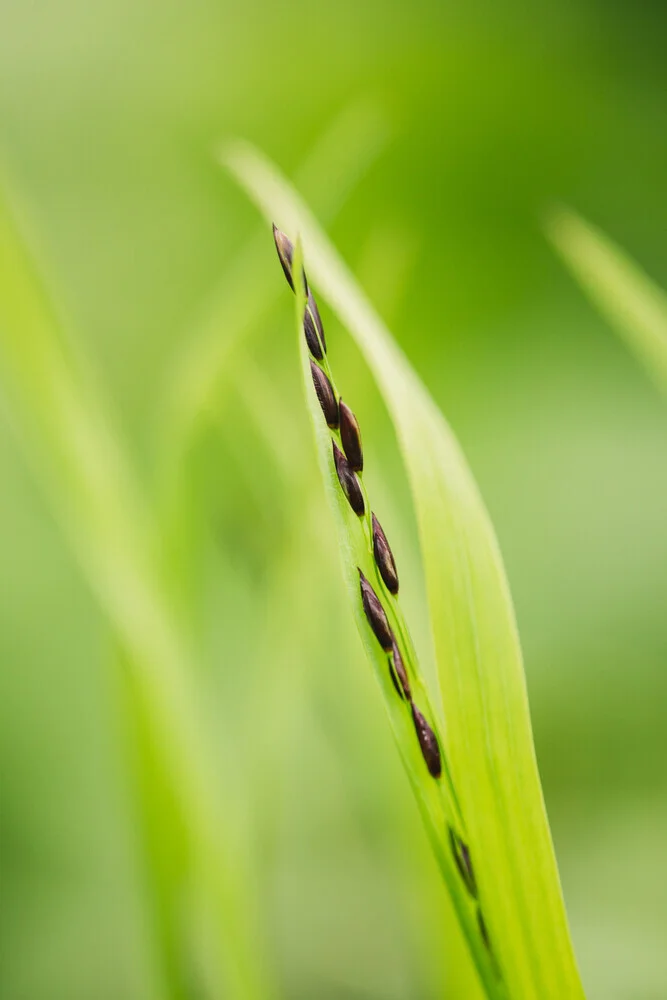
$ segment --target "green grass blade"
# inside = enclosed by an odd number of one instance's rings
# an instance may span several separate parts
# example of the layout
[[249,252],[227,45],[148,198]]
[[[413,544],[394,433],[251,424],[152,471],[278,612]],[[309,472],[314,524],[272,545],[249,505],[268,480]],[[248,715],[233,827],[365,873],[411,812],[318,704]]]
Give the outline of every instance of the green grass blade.
[[234,862],[231,839],[219,795],[219,769],[206,734],[205,713],[190,679],[195,675],[193,655],[165,594],[151,546],[151,520],[143,504],[127,458],[96,393],[94,383],[67,344],[8,209],[0,199],[0,359],[9,412],[27,455],[120,647],[137,693],[137,709],[161,773],[166,776],[185,831],[191,868],[188,875],[199,892],[198,907],[212,940],[210,968],[213,995],[253,1000],[270,996],[254,946],[254,926],[246,891]]
[[[489,997],[502,998],[505,994],[492,962],[481,941],[477,925],[477,906],[458,876],[448,839],[450,827],[462,836],[464,831],[458,803],[445,765],[442,775],[436,781],[430,774],[417,740],[409,700],[400,693],[401,680],[392,669],[392,659],[379,644],[364,612],[360,596],[360,570],[381,599],[409,678],[410,698],[434,728],[435,716],[398,601],[389,592],[378,570],[373,553],[373,532],[370,501],[360,474],[357,479],[364,501],[364,515],[360,518],[351,508],[341,489],[333,458],[332,441],[343,451],[343,443],[340,430],[331,431],[324,419],[313,385],[310,356],[303,335],[304,293],[297,295],[296,321],[306,398],[314,432],[319,462],[329,502],[335,518],[347,590],[362,640],[383,695],[393,733],[440,867],[450,892],[475,962]],[[338,397],[335,381],[326,357],[320,363]],[[300,252],[297,248],[294,271],[297,276],[300,272]]]
[[667,392],[667,295],[639,267],[628,255],[601,231],[570,209],[562,208],[551,213],[546,224],[546,233],[551,243],[582,288],[644,366],[650,376],[663,392]]
[[[440,686],[444,746],[465,825],[478,883],[481,904],[507,995],[516,1000],[583,997],[583,993],[572,950],[557,869],[535,759],[521,654],[511,600],[493,528],[461,451],[440,411],[304,204],[274,168],[249,145],[236,142],[226,148],[222,161],[269,218],[303,239],[308,274],[354,336],[376,378],[394,422],[412,489],[422,548]],[[352,550],[356,558],[362,542],[358,538]],[[359,599],[351,592],[357,613]]]

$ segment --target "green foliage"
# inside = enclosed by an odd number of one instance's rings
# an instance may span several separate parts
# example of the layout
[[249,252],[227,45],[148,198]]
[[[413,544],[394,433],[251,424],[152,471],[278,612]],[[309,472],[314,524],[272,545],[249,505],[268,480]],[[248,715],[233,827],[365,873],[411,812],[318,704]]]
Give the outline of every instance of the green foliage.
[[[254,950],[250,905],[216,777],[206,715],[192,682],[195,671],[194,657],[171,603],[153,551],[150,521],[127,458],[87,366],[77,360],[44,293],[8,209],[0,201],[0,351],[14,425],[123,655],[117,660],[127,698],[128,717],[137,734],[135,762],[148,825],[154,826],[147,844],[156,852],[168,847],[163,828],[175,839],[175,863],[154,866],[162,888],[154,887],[172,916],[157,918],[170,942],[167,970],[181,965],[188,946],[173,940],[193,916],[191,948],[205,956],[200,964],[213,991],[244,1000],[270,995]],[[173,991],[187,979],[181,967],[179,977],[164,986]],[[176,875],[177,890],[166,881]]]
[[[463,456],[444,419],[305,206],[266,160],[247,145],[236,143],[223,152],[223,162],[266,214],[303,239],[308,273],[351,332],[375,376],[393,420],[411,484],[420,533],[438,669],[445,746],[468,834],[483,910],[508,994],[515,998],[583,996],[572,950],[534,755],[520,650],[510,598],[493,530]],[[346,554],[348,589],[358,616],[360,612],[354,577],[355,559],[361,559],[365,540],[336,487],[330,456],[323,470],[340,517],[342,549]],[[361,623],[386,694],[391,694],[384,664],[362,619]],[[398,712],[391,718],[404,759],[410,744]],[[407,756],[406,765],[419,795],[424,783],[417,780],[417,761]],[[328,438],[319,419],[320,456],[328,455]],[[490,976],[484,977],[490,997],[494,995]],[[466,927],[470,944],[474,934]]]
[[568,268],[599,310],[609,321],[645,368],[649,375],[663,392],[667,391],[667,295],[638,266],[628,255],[602,232],[570,209],[562,208],[549,216],[546,227],[548,237]]

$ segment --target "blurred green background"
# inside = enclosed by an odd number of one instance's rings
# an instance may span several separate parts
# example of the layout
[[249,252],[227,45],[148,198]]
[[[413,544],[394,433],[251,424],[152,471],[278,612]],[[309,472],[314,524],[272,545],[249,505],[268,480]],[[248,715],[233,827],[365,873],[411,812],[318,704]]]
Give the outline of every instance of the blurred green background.
[[[585,989],[593,1000],[656,1000],[667,996],[667,809],[664,732],[667,721],[667,406],[561,268],[543,239],[540,219],[553,202],[569,203],[607,230],[667,287],[667,9],[661,3],[566,0],[562,3],[289,2],[2,1],[0,39],[0,153],[5,173],[29,216],[50,287],[89,361],[155,514],[171,524],[163,558],[165,587],[196,653],[196,683],[213,724],[214,768],[245,895],[254,900],[257,960],[279,997],[342,1000],[472,998],[455,971],[462,958],[447,943],[444,894],[346,605],[298,382],[291,306],[266,228],[214,159],[216,143],[233,134],[253,140],[293,176],[331,127],[340,136],[303,193],[328,211],[326,225],[458,434],[491,512],[507,565],[523,642],[539,763]],[[137,799],[136,732],[114,635],[24,458],[12,405],[3,398],[12,376],[0,370],[4,417],[0,423],[0,726],[2,890],[0,993],[9,1000],[98,1000],[206,996],[191,956],[165,962]],[[385,411],[347,334],[324,312],[333,366],[365,434],[369,487],[398,558],[409,621],[428,664],[428,628],[409,496]],[[254,260],[257,288],[277,302],[245,329],[233,310],[218,335],[238,342],[184,450],[175,438],[180,381],[213,290],[246,259]],[[178,837],[168,799],[157,807],[157,840],[166,850]],[[251,302],[254,278],[225,285]],[[254,255],[243,249],[264,234]]]

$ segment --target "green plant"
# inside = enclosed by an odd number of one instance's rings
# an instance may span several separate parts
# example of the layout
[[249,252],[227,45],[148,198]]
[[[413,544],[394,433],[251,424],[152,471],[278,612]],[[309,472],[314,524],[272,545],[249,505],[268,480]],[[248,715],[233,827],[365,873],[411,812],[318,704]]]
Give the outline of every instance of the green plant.
[[359,423],[337,389],[328,358],[321,319],[312,291],[306,290],[305,277],[299,263],[302,253],[274,226],[274,237],[283,269],[290,286],[297,292],[297,329],[306,335],[299,338],[305,378],[310,374],[313,390],[307,396],[321,467],[341,539],[345,577],[360,634],[384,696],[392,729],[440,866],[480,976],[490,997],[506,996],[480,905],[466,827],[461,813],[442,740],[435,732],[436,718],[398,598],[399,578],[392,551],[376,514],[372,510],[363,479],[364,458]]
[[[488,996],[519,998],[574,998],[584,996],[572,951],[534,755],[520,651],[511,603],[493,530],[465,461],[443,417],[303,203],[271,165],[247,144],[233,143],[222,152],[223,162],[269,218],[278,218],[284,229],[301,234],[309,274],[356,340],[376,378],[395,425],[412,488],[424,560],[440,686],[431,709],[402,617],[375,559],[373,522],[364,488],[348,457],[331,449],[332,432],[343,443],[334,424],[337,394],[319,331],[318,315],[297,258],[290,267],[296,277],[298,327],[305,327],[311,358],[302,342],[303,369],[322,470],[336,518],[349,595],[368,652],[382,686],[394,731],[445,879],[449,887]],[[424,707],[428,722],[414,721],[392,644],[396,637],[415,703]],[[366,603],[359,592],[359,569],[380,590],[380,607],[362,582]],[[288,276],[286,246],[280,255]],[[445,763],[439,778],[438,757]]]
[[639,267],[627,254],[601,231],[569,208],[560,208],[549,215],[546,222],[546,233],[551,243],[582,288],[643,365],[651,378],[663,392],[667,391],[667,295]]
[[[258,286],[255,271],[263,240],[250,242],[216,295],[175,367],[156,422],[161,430],[158,452],[161,492],[155,505],[145,496],[111,409],[104,399],[93,364],[72,340],[46,293],[13,212],[0,199],[0,351],[8,408],[20,442],[109,625],[124,743],[134,795],[135,823],[140,840],[149,914],[155,945],[159,996],[179,998],[190,995],[193,980],[203,995],[247,999],[274,995],[272,976],[263,968],[260,925],[251,886],[250,864],[232,774],[223,775],[213,736],[214,725],[201,694],[202,671],[191,635],[181,579],[173,586],[188,556],[182,553],[184,538],[192,545],[192,525],[198,520],[188,505],[186,456],[205,420],[215,418],[225,396],[225,376],[233,354],[271,303],[272,285]],[[298,174],[326,213],[333,213],[383,142],[387,126],[374,103],[362,101],[346,107],[323,132]],[[321,181],[323,161],[329,164],[337,149],[333,186]],[[253,287],[253,312],[248,311],[247,288]],[[176,549],[183,559],[174,567]]]

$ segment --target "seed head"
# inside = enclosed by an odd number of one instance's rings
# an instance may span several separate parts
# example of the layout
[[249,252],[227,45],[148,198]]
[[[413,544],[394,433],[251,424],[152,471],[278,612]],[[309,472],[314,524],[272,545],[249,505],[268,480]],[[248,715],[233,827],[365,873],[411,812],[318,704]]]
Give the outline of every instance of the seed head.
[[375,514],[372,514],[373,546],[375,560],[383,580],[389,592],[394,595],[398,593],[399,585],[395,561],[387,539],[382,527]]
[[388,652],[392,649],[394,638],[384,610],[375,592],[359,568],[360,586],[363,608],[368,621],[378,641],[383,649]]
[[314,388],[328,426],[333,429],[337,428],[339,424],[338,404],[330,381],[326,374],[316,363],[311,360],[310,365]]
[[332,442],[334,459],[336,470],[341,487],[354,513],[360,517],[364,515],[365,511],[365,505],[363,495],[359,481],[355,473],[352,469],[347,459],[337,446],[334,440]]
[[352,469],[359,471],[363,471],[363,453],[359,426],[354,413],[341,399],[340,404],[340,429],[343,448]]
[[450,844],[456,865],[461,876],[468,890],[473,898],[478,898],[478,891],[469,849],[467,845],[455,832],[450,826],[449,829],[449,836]]
[[441,776],[442,767],[440,751],[436,735],[433,731],[423,715],[416,706],[412,702],[412,717],[422,753],[428,769],[432,777],[437,778]]
[[402,657],[395,640],[394,640],[391,653],[393,666],[392,676],[394,673],[399,681],[405,698],[409,700],[411,696],[411,690],[407,674]]

